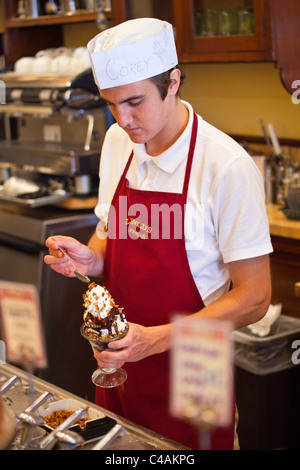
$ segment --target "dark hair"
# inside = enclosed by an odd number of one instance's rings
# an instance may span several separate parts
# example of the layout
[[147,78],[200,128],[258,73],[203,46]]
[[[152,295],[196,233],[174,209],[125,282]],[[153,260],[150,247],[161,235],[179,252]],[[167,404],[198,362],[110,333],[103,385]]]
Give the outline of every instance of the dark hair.
[[168,89],[171,83],[170,74],[175,68],[179,69],[181,73],[180,84],[179,88],[178,89],[177,96],[179,96],[180,89],[183,84],[184,84],[186,77],[186,73],[178,66],[175,67],[168,71],[150,78],[150,79],[157,87],[160,93],[162,100],[165,100],[166,97],[168,92]]

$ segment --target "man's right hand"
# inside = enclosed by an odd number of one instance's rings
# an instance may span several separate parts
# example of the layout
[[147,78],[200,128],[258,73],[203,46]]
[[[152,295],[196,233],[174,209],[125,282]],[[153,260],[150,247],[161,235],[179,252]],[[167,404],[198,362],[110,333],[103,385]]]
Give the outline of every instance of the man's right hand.
[[50,266],[56,272],[69,277],[75,277],[74,273],[74,269],[67,259],[59,249],[60,248],[65,250],[79,271],[83,274],[96,276],[101,274],[103,266],[103,260],[102,253],[94,247],[90,248],[71,237],[57,235],[48,238],[45,243],[49,250],[49,255],[44,256],[44,262]]

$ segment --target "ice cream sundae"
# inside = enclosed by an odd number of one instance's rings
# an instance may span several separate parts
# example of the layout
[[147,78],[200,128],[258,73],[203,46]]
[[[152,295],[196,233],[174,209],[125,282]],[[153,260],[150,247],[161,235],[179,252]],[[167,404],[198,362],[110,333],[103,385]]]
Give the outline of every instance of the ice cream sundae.
[[[126,335],[129,327],[122,309],[118,307],[107,289],[92,282],[83,296],[84,302],[84,322],[80,330],[83,337],[88,340],[94,352],[100,352],[108,348],[109,344],[114,341],[120,339]],[[109,388],[117,386],[123,383],[127,377],[126,371],[120,368],[98,368],[92,375],[92,380],[94,384],[100,387],[104,387]]]
[[83,296],[84,302],[84,326],[85,334],[90,337],[95,339],[108,340],[114,339],[125,332],[128,328],[128,324],[122,309],[117,306],[114,300],[106,288],[92,282]]

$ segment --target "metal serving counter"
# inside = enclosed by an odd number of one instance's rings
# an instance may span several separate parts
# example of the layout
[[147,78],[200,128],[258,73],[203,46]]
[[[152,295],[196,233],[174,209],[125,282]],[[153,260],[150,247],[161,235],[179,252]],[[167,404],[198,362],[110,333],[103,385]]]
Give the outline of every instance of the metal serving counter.
[[[134,451],[145,450],[155,451],[162,450],[170,451],[181,450],[190,450],[185,447],[164,437],[135,424],[104,409],[94,404],[76,396],[41,379],[34,377],[34,381],[35,399],[46,392],[51,392],[55,400],[74,399],[79,402],[83,408],[88,407],[90,410],[113,419],[120,425],[125,428],[125,433],[120,435],[110,444],[105,449],[118,451],[127,450],[136,450]],[[21,412],[30,405],[30,400],[28,392],[28,376],[25,372],[14,366],[7,364],[0,364],[0,388],[6,381],[14,376],[18,376],[22,383],[11,388],[5,394],[6,400],[12,403],[9,408],[13,410],[16,415]],[[34,439],[28,448],[30,450],[39,450],[39,439]],[[93,442],[77,448],[81,450],[90,450],[97,443]],[[14,450],[17,438],[15,438],[15,442],[13,441],[7,450]]]

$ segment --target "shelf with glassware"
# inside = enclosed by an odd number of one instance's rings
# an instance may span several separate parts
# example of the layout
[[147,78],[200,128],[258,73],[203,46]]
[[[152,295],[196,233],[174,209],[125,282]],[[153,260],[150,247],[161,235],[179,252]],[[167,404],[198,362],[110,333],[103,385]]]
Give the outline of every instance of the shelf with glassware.
[[205,0],[190,0],[186,2],[174,2],[175,21],[178,26],[177,33],[177,44],[181,60],[185,62],[244,61],[266,61],[274,59],[273,54],[269,0],[216,0],[212,2]]

